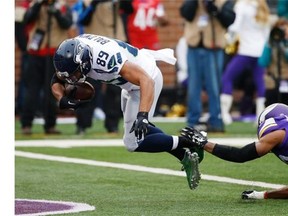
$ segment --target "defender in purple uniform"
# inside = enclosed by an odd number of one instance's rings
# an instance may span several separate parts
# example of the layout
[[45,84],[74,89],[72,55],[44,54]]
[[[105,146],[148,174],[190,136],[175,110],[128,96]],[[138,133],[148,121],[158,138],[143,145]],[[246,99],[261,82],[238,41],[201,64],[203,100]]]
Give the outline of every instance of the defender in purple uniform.
[[[193,128],[187,127],[181,130],[181,135],[191,140],[195,146],[202,148],[206,151],[224,160],[241,163],[256,159],[265,155],[270,152],[272,152],[282,161],[288,165],[288,106],[280,103],[276,103],[269,106],[259,115],[258,122],[258,130],[257,134],[259,140],[255,142],[246,145],[241,148],[234,147],[226,145],[222,145],[214,143],[208,141],[206,136],[202,133]],[[287,187],[271,191],[244,191],[242,194],[242,199],[266,199],[270,198],[277,199],[288,199],[288,187]]]

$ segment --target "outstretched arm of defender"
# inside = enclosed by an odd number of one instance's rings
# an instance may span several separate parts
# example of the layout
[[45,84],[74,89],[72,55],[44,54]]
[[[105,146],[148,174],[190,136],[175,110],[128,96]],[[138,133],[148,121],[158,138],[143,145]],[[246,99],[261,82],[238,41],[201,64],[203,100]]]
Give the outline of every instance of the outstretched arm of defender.
[[240,163],[256,159],[270,152],[274,147],[280,143],[281,143],[285,136],[285,131],[283,130],[279,130],[272,132],[262,137],[258,142],[254,142],[246,145],[240,148],[235,147],[226,145],[222,145],[210,142],[207,142],[204,147],[204,150],[222,159],[234,162],[238,162]]

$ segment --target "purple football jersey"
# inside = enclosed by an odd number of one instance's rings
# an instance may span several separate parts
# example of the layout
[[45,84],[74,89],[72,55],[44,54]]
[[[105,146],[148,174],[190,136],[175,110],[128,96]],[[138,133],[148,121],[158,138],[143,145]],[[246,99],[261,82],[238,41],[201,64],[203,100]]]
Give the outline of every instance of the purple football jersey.
[[258,128],[258,134],[257,134],[259,139],[267,134],[277,130],[285,130],[286,133],[283,142],[279,145],[272,149],[272,152],[281,160],[285,163],[288,164],[288,117],[285,115],[280,115],[280,116],[272,118],[269,118],[262,122]]

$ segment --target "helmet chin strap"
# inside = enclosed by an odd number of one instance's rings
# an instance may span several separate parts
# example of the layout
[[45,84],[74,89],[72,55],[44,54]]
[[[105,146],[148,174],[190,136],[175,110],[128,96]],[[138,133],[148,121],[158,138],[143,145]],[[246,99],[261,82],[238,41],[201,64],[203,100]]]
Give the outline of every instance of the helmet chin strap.
[[67,72],[61,73],[62,72],[57,72],[56,75],[59,79],[69,84],[74,85],[78,83],[81,83],[85,82],[86,79],[86,75],[81,72],[81,75],[78,79],[74,76],[69,75]]
[[81,73],[81,77],[77,80],[73,80],[70,78],[66,78],[65,81],[70,84],[72,85],[76,85],[79,84],[84,83],[86,79],[86,75],[85,75]]
[[75,82],[75,84],[80,83],[84,83],[86,79],[86,74],[85,76],[82,72],[82,76],[77,80],[79,81]]

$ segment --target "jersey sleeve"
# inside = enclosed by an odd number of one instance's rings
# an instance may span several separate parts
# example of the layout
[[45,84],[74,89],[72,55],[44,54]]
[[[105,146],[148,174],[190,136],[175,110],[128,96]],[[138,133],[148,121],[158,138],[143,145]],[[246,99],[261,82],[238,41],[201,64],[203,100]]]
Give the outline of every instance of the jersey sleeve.
[[259,128],[258,131],[258,137],[259,139],[263,136],[270,132],[272,132],[272,131],[277,129],[277,124],[274,118],[270,118],[266,120],[265,120]]
[[281,115],[273,118],[269,118],[267,119],[259,126],[258,131],[258,137],[259,139],[267,134],[277,130],[287,130],[286,125],[287,127],[287,117],[285,115]]

